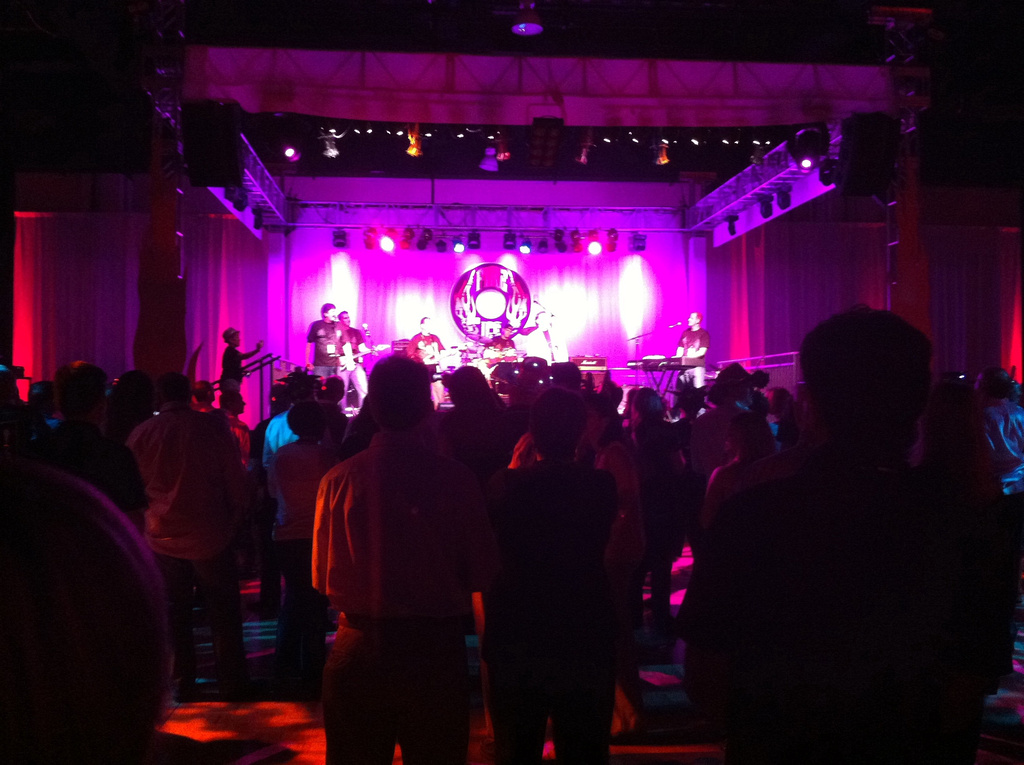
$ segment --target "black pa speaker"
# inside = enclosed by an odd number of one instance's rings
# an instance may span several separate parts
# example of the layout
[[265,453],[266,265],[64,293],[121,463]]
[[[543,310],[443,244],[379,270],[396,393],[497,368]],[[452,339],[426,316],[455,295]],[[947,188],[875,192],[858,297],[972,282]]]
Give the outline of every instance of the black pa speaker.
[[242,183],[242,166],[239,149],[240,135],[240,109],[237,104],[203,101],[183,103],[181,115],[184,159],[192,186],[215,187],[240,187]]
[[900,140],[900,121],[880,112],[855,114],[842,121],[842,133],[838,163],[835,173],[837,187],[844,196],[885,196],[894,175]]

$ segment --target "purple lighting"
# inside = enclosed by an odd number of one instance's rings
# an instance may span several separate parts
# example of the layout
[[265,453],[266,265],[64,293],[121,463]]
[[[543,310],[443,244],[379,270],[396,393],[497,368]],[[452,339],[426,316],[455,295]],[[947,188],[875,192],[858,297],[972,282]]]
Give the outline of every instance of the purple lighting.
[[283,149],[283,156],[290,162],[297,162],[301,157],[301,152],[296,146],[286,145]]
[[395,241],[390,235],[386,234],[380,238],[380,246],[382,250],[389,253],[395,251]]
[[590,255],[597,255],[601,254],[602,250],[602,246],[600,242],[596,240],[591,240],[587,246],[587,250]]

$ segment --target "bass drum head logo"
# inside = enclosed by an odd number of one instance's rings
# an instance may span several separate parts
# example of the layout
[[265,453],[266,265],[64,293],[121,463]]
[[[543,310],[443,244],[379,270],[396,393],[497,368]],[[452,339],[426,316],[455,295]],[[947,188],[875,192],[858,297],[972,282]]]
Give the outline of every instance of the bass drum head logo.
[[467,338],[479,342],[488,342],[498,335],[505,326],[512,327],[516,334],[522,329],[531,312],[531,299],[529,289],[523,277],[514,271],[500,264],[489,263],[479,265],[462,274],[453,287],[450,302],[450,309],[453,320]]

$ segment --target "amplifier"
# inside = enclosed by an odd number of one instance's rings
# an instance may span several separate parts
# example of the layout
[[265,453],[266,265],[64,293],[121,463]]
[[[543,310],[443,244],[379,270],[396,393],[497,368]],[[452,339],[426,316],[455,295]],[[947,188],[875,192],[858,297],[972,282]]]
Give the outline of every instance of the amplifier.
[[588,356],[570,357],[570,362],[574,364],[579,368],[585,382],[586,381],[588,373],[592,375],[595,389],[599,390],[603,383],[607,373],[607,361],[606,357]]
[[400,339],[398,340],[393,340],[391,344],[391,351],[393,355],[400,356],[405,356],[409,341],[408,339]]
[[594,372],[607,370],[607,359],[604,357],[588,356],[578,356],[569,358],[571,363],[575,364],[584,374],[589,371]]

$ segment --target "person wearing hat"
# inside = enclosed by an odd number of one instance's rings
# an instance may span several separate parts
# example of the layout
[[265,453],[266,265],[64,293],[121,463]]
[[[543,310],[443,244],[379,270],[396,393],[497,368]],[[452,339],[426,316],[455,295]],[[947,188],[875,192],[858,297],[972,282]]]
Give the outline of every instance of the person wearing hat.
[[693,472],[707,479],[715,469],[726,463],[725,440],[729,424],[735,416],[750,409],[753,399],[753,376],[738,363],[733,362],[719,372],[708,394],[708,401],[712,406],[694,421],[690,446]]
[[229,326],[222,334],[223,339],[227,344],[222,357],[222,374],[220,380],[222,390],[239,390],[243,377],[242,362],[258,353],[262,348],[264,344],[263,340],[258,341],[255,348],[251,351],[243,353],[239,351],[240,343],[240,330]]

